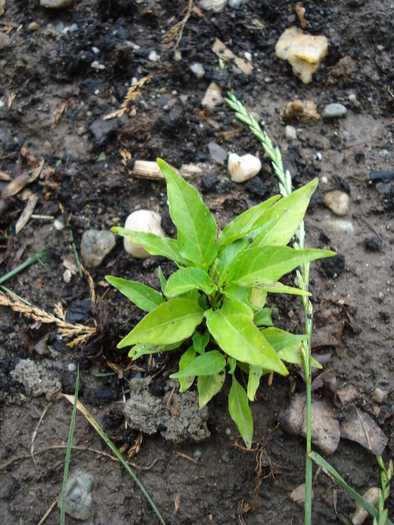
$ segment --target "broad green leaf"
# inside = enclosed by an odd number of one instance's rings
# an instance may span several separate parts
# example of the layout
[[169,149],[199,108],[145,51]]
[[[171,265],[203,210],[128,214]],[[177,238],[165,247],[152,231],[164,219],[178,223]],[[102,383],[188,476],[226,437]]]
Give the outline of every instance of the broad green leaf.
[[272,313],[274,309],[270,308],[264,308],[254,313],[254,324],[259,327],[264,326],[273,326],[272,315]]
[[311,197],[318,183],[318,179],[314,179],[310,183],[277,202],[256,222],[255,230],[249,234],[253,237],[253,247],[272,246],[276,245],[281,246],[287,245],[297,230],[300,224],[303,219]]
[[[277,355],[284,361],[291,364],[296,364],[301,366],[303,365],[302,350],[303,346],[302,343],[295,343],[295,344],[285,347],[281,350],[277,352]],[[312,357],[311,362],[312,367],[319,368],[317,369],[322,369],[322,365],[319,363]]]
[[251,365],[249,369],[249,374],[247,388],[247,396],[249,400],[254,401],[257,390],[260,384],[260,379],[263,373],[263,368],[258,366],[253,366]]
[[199,304],[201,297],[197,289],[194,289],[179,295],[177,298],[182,299],[187,299]]
[[219,287],[223,284],[226,273],[227,268],[231,265],[239,253],[249,245],[248,239],[242,239],[227,246],[219,256],[217,260],[217,264],[216,269],[218,276],[220,277],[219,282]]
[[236,218],[223,229],[219,235],[218,241],[219,247],[219,251],[222,251],[224,247],[248,234],[255,227],[256,223],[276,201],[280,199],[280,195],[277,195],[251,208],[250,208]]
[[141,309],[147,312],[151,311],[161,304],[165,302],[165,300],[159,292],[148,286],[139,282],[131,281],[111,276],[106,276],[106,280],[137,306]]
[[[179,370],[180,372],[189,366],[193,362],[196,357],[196,352],[192,345],[192,347],[189,347],[180,359],[179,364]],[[185,391],[190,388],[194,381],[195,376],[191,376],[187,377],[179,377],[180,391],[181,393]]]
[[119,227],[113,227],[111,230],[134,243],[143,245],[146,251],[152,255],[163,256],[181,265],[187,266],[191,263],[182,256],[178,247],[178,244],[176,240],[166,237],[163,238],[151,233],[140,232],[129,230]]
[[172,378],[178,378],[192,376],[202,376],[215,374],[221,372],[225,368],[226,364],[226,360],[224,356],[221,352],[217,350],[213,350],[205,353],[195,358],[192,363],[183,370],[177,373],[170,376]]
[[161,289],[162,293],[164,293],[164,290],[167,282],[166,278],[165,278],[160,266],[158,268],[158,273]]
[[183,341],[169,345],[162,345],[142,344],[138,344],[132,347],[127,355],[134,360],[138,359],[144,355],[149,355],[158,353],[166,351],[170,351],[177,348],[181,345]]
[[260,331],[263,335],[275,349],[277,352],[288,346],[307,340],[310,337],[306,334],[293,334],[277,328],[275,327],[269,327]]
[[249,297],[251,293],[251,289],[234,284],[230,284],[224,288],[222,292],[227,298],[237,300],[248,305],[249,305]]
[[253,312],[249,307],[239,301],[231,300],[227,300],[219,311],[208,310],[205,314],[208,328],[210,332],[224,352],[242,362],[272,370],[284,375],[288,374],[286,368],[276,354],[275,351],[253,323]]
[[205,354],[205,349],[208,344],[210,339],[210,335],[208,331],[205,331],[202,335],[200,332],[196,331],[193,335],[192,339],[193,343],[193,346],[197,353],[201,354]]
[[250,448],[252,443],[253,429],[253,421],[251,412],[248,403],[248,399],[245,391],[241,385],[237,381],[233,374],[232,379],[232,387],[231,387],[228,399],[229,412],[231,417],[236,424],[247,447]]
[[262,288],[258,288],[254,287],[251,291],[249,299],[249,303],[253,309],[262,309],[264,306],[266,302],[267,295],[267,291],[266,290]]
[[169,277],[164,293],[169,299],[191,290],[196,289],[202,290],[205,294],[209,295],[215,291],[216,287],[207,273],[203,270],[199,268],[181,268]]
[[298,250],[287,247],[279,246],[265,246],[267,247],[249,249],[240,253],[227,269],[225,280],[231,280],[242,286],[255,286],[260,283],[264,284],[273,283],[302,264],[308,263],[314,260],[329,257],[335,255],[335,253],[327,250],[314,249]]
[[218,249],[216,242],[217,228],[215,220],[211,213],[202,200],[197,190],[176,173],[170,166],[161,159],[156,160],[167,182],[167,189],[170,213],[172,219],[177,228],[178,233],[177,236],[179,249],[182,256],[191,261],[199,267],[209,267],[215,259]]
[[270,293],[290,294],[293,295],[304,295],[311,296],[311,293],[300,289],[295,287],[286,286],[279,282],[271,283],[273,282],[267,283],[262,282],[258,284],[258,288]]
[[197,385],[199,396],[199,407],[201,408],[207,404],[221,389],[224,383],[226,375],[224,369],[221,373],[204,376],[199,376],[197,381]]
[[164,303],[151,312],[147,314],[127,336],[118,344],[118,348],[122,348],[139,343],[162,344],[166,345],[179,342],[191,336],[196,328],[202,321],[204,311],[195,302],[185,299],[180,299],[176,298]]

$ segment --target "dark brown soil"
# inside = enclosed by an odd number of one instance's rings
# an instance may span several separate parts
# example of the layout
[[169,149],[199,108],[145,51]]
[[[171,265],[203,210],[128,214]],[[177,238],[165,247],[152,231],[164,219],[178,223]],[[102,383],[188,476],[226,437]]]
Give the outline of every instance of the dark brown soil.
[[[17,195],[6,200],[0,216],[0,272],[2,276],[49,244],[43,260],[52,274],[36,263],[4,284],[32,304],[51,313],[58,302],[69,315],[79,307],[81,323],[98,326],[97,337],[72,349],[59,336],[54,325],[41,325],[6,307],[0,307],[0,436],[0,515],[3,524],[37,524],[59,495],[63,477],[65,449],[43,450],[67,442],[72,407],[66,399],[55,400],[39,426],[34,445],[36,459],[11,459],[30,455],[33,433],[48,402],[44,396],[34,397],[12,378],[18,361],[28,358],[45,366],[50,379],[59,378],[64,393],[74,393],[76,372],[68,369],[69,363],[79,364],[81,377],[80,399],[119,448],[130,450],[139,432],[126,428],[122,412],[123,394],[127,395],[127,381],[137,374],[154,375],[165,366],[152,384],[152,393],[162,397],[164,383],[176,366],[177,353],[136,362],[140,370],[128,369],[127,351],[116,350],[117,343],[142,316],[137,309],[105,285],[104,277],[109,274],[144,282],[158,288],[157,266],[168,276],[173,267],[160,258],[137,261],[124,252],[121,240],[98,269],[90,270],[98,300],[92,305],[88,279],[74,275],[68,284],[63,279],[63,260],[75,261],[68,228],[57,232],[50,220],[32,218],[18,235],[14,227],[31,194],[39,197],[34,213],[70,222],[78,252],[85,229],[110,229],[138,207],[160,211],[167,236],[176,233],[169,216],[164,183],[133,178],[134,160],[154,160],[158,155],[179,169],[183,164],[196,163],[203,171],[191,178],[221,227],[245,209],[278,192],[277,180],[267,161],[257,177],[245,185],[232,183],[225,168],[211,160],[206,146],[213,140],[229,151],[264,155],[260,144],[224,104],[211,114],[202,110],[201,101],[211,80],[235,94],[266,128],[275,145],[279,144],[296,188],[317,176],[321,182],[306,219],[307,246],[334,248],[340,255],[336,267],[313,264],[311,286],[314,300],[316,353],[332,353],[325,369],[334,373],[338,390],[357,389],[356,406],[371,415],[389,438],[383,460],[393,456],[394,383],[393,378],[393,186],[390,180],[370,182],[370,172],[393,169],[394,141],[393,6],[383,0],[304,1],[309,32],[329,38],[329,54],[309,86],[296,79],[289,65],[275,58],[274,45],[285,28],[299,24],[292,1],[250,0],[244,7],[213,14],[194,7],[179,44],[182,60],[174,61],[174,41],[165,44],[163,37],[184,16],[187,0],[75,0],[69,9],[47,11],[36,2],[7,1],[5,14],[0,19],[0,30],[10,38],[10,45],[0,50],[0,171],[16,178],[44,159],[44,173]],[[171,444],[158,435],[144,436],[135,464],[153,468],[136,472],[168,524],[302,524],[304,511],[290,499],[290,492],[304,481],[305,439],[288,436],[277,424],[279,413],[288,406],[293,393],[304,393],[302,375],[294,368],[290,380],[274,376],[272,387],[262,382],[258,399],[252,406],[255,424],[253,450],[245,451],[227,409],[227,396],[220,394],[208,406],[211,437],[200,443]],[[72,452],[70,470],[84,470],[95,476],[91,524],[152,524],[158,521],[135,483],[121,466],[96,451],[109,451],[81,414],[77,416],[74,444],[97,452]],[[357,444],[344,439],[329,460],[359,493],[379,484],[380,473],[374,456]],[[327,103],[338,102],[348,107],[347,118],[297,126],[298,140],[287,140],[282,114],[288,102],[298,99],[315,101],[320,111]],[[323,472],[318,472],[314,484],[313,524],[339,523],[333,504],[336,489],[338,513],[350,517],[355,505]],[[350,192],[350,211],[344,219],[353,223],[354,234],[330,233],[325,220],[337,218],[321,204],[325,193],[335,188]],[[150,82],[142,86],[135,115],[112,119],[94,136],[89,126],[120,108],[132,80],[150,76]],[[246,51],[252,54],[253,73],[249,76],[231,68],[221,69],[211,48],[216,36],[241,58]],[[280,322],[287,330],[301,332],[303,313],[299,299],[276,300]],[[373,402],[372,393],[377,386],[389,395],[381,405]],[[188,67],[199,61],[206,73],[199,81]],[[60,516],[56,506],[44,523],[57,524]],[[192,458],[198,448],[202,455],[197,464],[179,456],[180,452]],[[321,387],[313,395],[333,399],[334,394]],[[334,406],[340,420],[352,405]],[[132,155],[125,167],[120,152],[125,149]],[[152,49],[161,57],[156,63],[148,59]],[[394,501],[391,496],[387,504],[393,520]],[[106,67],[100,71],[90,66],[95,60]],[[39,24],[36,32],[27,29],[31,21]],[[253,509],[253,493],[259,482],[259,488]],[[112,373],[111,362],[120,375],[98,375]],[[76,31],[60,31],[76,23]],[[1,190],[9,183],[0,179]]]

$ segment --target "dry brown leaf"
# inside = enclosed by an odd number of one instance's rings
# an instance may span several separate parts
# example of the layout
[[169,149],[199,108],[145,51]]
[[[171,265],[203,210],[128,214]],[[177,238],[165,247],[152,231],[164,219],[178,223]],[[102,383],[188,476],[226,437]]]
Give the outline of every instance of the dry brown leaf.
[[4,172],[0,171],[0,180],[5,181],[11,181],[12,179],[9,175]]
[[29,181],[29,176],[26,172],[13,179],[3,190],[1,196],[2,199],[6,199],[17,194],[18,193],[24,188]]
[[301,24],[301,26],[304,30],[307,24],[305,17],[304,19],[305,12],[305,8],[303,7],[299,4],[298,4],[295,6],[295,10]]
[[16,224],[15,229],[16,234],[17,234],[22,230],[29,220],[33,212],[39,198],[35,195],[30,195],[30,196],[26,205],[23,211]]
[[366,413],[355,407],[353,411],[342,419],[340,426],[341,437],[358,443],[375,455],[381,455],[386,447],[388,440],[386,436],[373,419]]

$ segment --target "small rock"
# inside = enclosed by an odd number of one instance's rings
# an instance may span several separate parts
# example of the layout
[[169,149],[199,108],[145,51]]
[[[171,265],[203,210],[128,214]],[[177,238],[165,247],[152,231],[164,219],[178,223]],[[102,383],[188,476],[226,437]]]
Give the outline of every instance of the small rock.
[[63,281],[68,284],[71,282],[72,276],[72,272],[68,269],[67,268],[63,274]]
[[193,453],[193,458],[197,461],[199,461],[200,460],[202,456],[202,452],[198,449]]
[[[148,210],[139,210],[130,214],[127,218],[124,227],[126,229],[138,232],[142,232],[151,233],[160,237],[165,237],[165,233],[161,226],[161,217],[158,213]],[[149,258],[151,256],[141,244],[134,243],[124,237],[124,248],[126,252],[137,258]]]
[[148,59],[153,62],[159,62],[161,57],[160,57],[155,50],[151,50],[148,56]]
[[336,256],[322,260],[321,265],[326,274],[330,278],[337,278],[343,271],[345,267],[345,256],[341,254],[337,254]]
[[68,7],[72,4],[72,0],[40,0],[40,6],[43,7],[51,9],[60,9]]
[[386,447],[388,439],[381,429],[369,415],[356,407],[354,407],[353,411],[345,415],[340,424],[340,431],[341,437],[358,443],[375,455],[381,455]]
[[213,11],[214,13],[218,13],[222,12],[227,3],[227,0],[200,0],[199,3],[199,7],[207,11]]
[[29,29],[27,30],[33,32],[38,30],[39,28],[39,26],[37,22],[32,22],[28,25],[27,29]]
[[[85,521],[90,519],[93,487],[93,476],[87,472],[77,471],[68,478],[65,493],[65,510],[67,514],[76,519]],[[61,503],[59,500],[58,506],[60,509]]]
[[47,400],[50,400],[54,394],[61,392],[62,386],[58,377],[49,378],[49,372],[46,367],[29,359],[21,359],[15,367],[14,371],[12,373],[14,381],[21,383],[24,387],[27,394],[34,397],[38,397],[45,394]]
[[[15,142],[13,137],[7,127],[0,123],[0,144],[3,146],[4,150],[9,151],[13,150],[16,146],[16,142]],[[0,35],[2,34],[0,31]],[[1,49],[1,44],[0,47]]]
[[294,26],[286,29],[277,42],[275,48],[275,52],[278,58],[288,61],[293,67],[293,73],[300,78],[303,83],[307,84],[311,82],[313,73],[318,69],[322,61],[327,54],[328,50],[328,39],[324,36],[313,36],[309,34],[304,34],[302,30]]
[[348,221],[342,220],[328,220],[326,221],[325,221],[324,225],[327,229],[328,230],[333,233],[346,234],[353,234],[354,232],[354,228],[352,223]]
[[[353,525],[362,525],[368,517],[369,513],[357,502],[356,505],[356,509],[352,516],[351,521]],[[378,504],[379,494],[380,491],[378,487],[372,487],[366,491],[362,496],[365,500],[376,508]]]
[[380,238],[378,237],[368,237],[364,239],[364,244],[365,248],[369,251],[380,251],[382,247],[382,242]]
[[[340,441],[339,423],[334,414],[330,404],[326,400],[322,401],[312,401],[312,442],[326,454],[332,454],[336,449]],[[306,420],[306,401],[304,396],[300,395],[296,395],[291,402],[290,406],[280,414],[279,419],[280,424],[286,432],[293,435],[306,437],[306,431],[307,427]]]
[[257,176],[252,178],[245,183],[245,189],[249,192],[260,197],[265,197],[269,193],[269,189],[267,187],[263,182],[260,177],[257,177]]
[[100,62],[96,60],[91,63],[91,66],[92,68],[97,70],[98,71],[104,70],[105,69],[105,65],[100,63]]
[[347,113],[347,111],[346,107],[341,104],[337,103],[332,103],[324,107],[322,114],[323,119],[329,119],[346,117]]
[[219,182],[219,179],[216,173],[212,172],[208,173],[202,177],[201,182],[202,185],[204,189],[209,190],[213,189]]
[[119,127],[118,119],[114,119],[106,120],[98,119],[89,126],[89,129],[93,135],[95,140],[96,145],[101,146],[105,145],[108,142],[116,138],[118,133]]
[[262,165],[260,159],[250,154],[245,155],[241,157],[234,153],[231,153],[228,158],[228,170],[231,176],[231,180],[238,183],[244,182],[250,179],[256,175],[261,169]]
[[372,397],[375,402],[380,404],[384,403],[387,398],[388,393],[384,391],[377,387],[373,392]]
[[285,129],[285,133],[286,137],[287,138],[291,140],[296,140],[297,138],[297,132],[295,127],[290,125],[286,125]]
[[345,216],[349,212],[350,206],[350,199],[347,193],[336,190],[329,192],[325,195],[325,206],[331,210],[332,212],[338,216]]
[[81,244],[81,256],[88,268],[96,268],[100,266],[104,258],[109,254],[116,244],[115,236],[112,232],[105,230],[88,230],[83,233]]
[[4,13],[6,2],[6,0],[0,0],[0,15],[1,17]]
[[247,3],[250,0],[228,0],[228,6],[236,9]]
[[69,363],[67,366],[69,372],[75,372],[77,368],[78,367],[74,364],[76,363]]
[[[305,484],[303,483],[297,487],[291,492],[290,496],[293,502],[294,502],[298,505],[303,508],[305,504]],[[314,496],[314,492],[312,489],[312,501],[314,500],[315,494]]]
[[222,462],[227,463],[231,462],[230,461],[230,454],[228,450],[226,450],[222,456],[221,458]]
[[208,145],[209,154],[213,160],[222,165],[224,165],[227,160],[228,154],[227,150],[222,147],[216,143],[211,141]]
[[0,32],[0,50],[3,49],[8,48],[11,44],[11,38],[2,32]]
[[190,67],[190,69],[195,75],[198,79],[200,79],[204,77],[205,73],[205,71],[202,64],[200,63],[193,63]]
[[357,391],[353,388],[347,388],[349,389],[344,389],[337,391],[336,396],[337,401],[342,405],[346,405],[352,403],[358,399],[359,395]]
[[317,105],[313,102],[308,100],[304,102],[298,99],[295,100],[287,104],[284,117],[285,117],[285,120],[291,123],[312,124],[318,122],[321,117],[317,110]]
[[212,82],[207,89],[203,98],[202,102],[202,106],[207,108],[212,111],[219,105],[224,104],[224,99],[222,95],[222,89],[216,82]]
[[390,156],[390,154],[388,150],[387,149],[383,149],[379,151],[379,156],[383,157],[381,158],[386,158]]

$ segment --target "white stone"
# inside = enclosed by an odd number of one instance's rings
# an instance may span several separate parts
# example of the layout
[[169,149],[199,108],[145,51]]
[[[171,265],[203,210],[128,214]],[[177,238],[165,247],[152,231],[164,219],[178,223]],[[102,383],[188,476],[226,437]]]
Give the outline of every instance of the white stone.
[[260,160],[256,157],[250,154],[245,155],[241,157],[234,153],[230,153],[228,160],[228,169],[231,176],[231,180],[238,183],[244,182],[250,179],[256,175],[261,169],[262,165]]
[[6,0],[0,0],[0,15],[1,17],[4,13],[6,2]]
[[194,64],[190,65],[190,69],[195,75],[198,79],[203,78],[205,74],[205,71],[202,64],[200,63],[192,63]]
[[223,10],[227,3],[227,0],[200,0],[199,3],[199,7],[207,11],[212,11],[216,13],[220,13]]
[[63,274],[63,281],[68,284],[71,281],[72,277],[72,272],[68,269],[66,269]]
[[[148,210],[139,210],[130,214],[127,218],[125,224],[125,229],[140,232],[151,233],[160,237],[165,237],[165,233],[161,226],[161,217],[158,213]],[[151,256],[141,244],[134,243],[124,237],[124,248],[126,252],[137,258],[149,258]]]
[[72,4],[72,0],[40,0],[40,6],[47,8],[54,9],[60,9],[68,7]]
[[327,220],[324,224],[327,229],[328,230],[333,233],[346,234],[352,234],[354,233],[354,229],[353,225],[350,221],[340,220]]
[[153,62],[156,62],[160,60],[160,56],[157,54],[155,50],[152,50],[149,54],[148,59]]
[[297,132],[295,127],[290,125],[286,125],[285,130],[286,138],[293,140],[296,140],[297,138]]
[[375,402],[380,404],[384,403],[386,399],[388,394],[382,390],[378,387],[373,391],[372,397]]
[[222,94],[222,90],[220,86],[214,82],[212,82],[207,89],[202,102],[202,106],[207,108],[212,111],[219,105],[223,104],[224,100]]
[[252,54],[249,52],[245,52],[244,55],[245,59],[249,61],[250,63],[252,60]]

